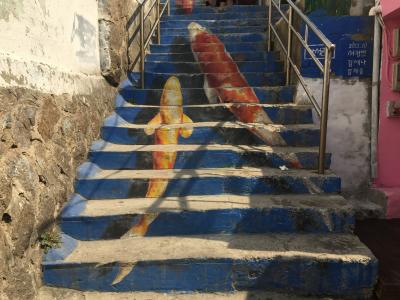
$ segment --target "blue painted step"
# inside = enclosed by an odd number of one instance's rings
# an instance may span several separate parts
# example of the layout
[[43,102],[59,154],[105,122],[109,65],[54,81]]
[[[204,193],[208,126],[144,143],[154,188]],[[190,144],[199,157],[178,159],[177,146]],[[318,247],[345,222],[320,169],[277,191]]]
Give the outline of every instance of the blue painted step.
[[[233,26],[235,27],[221,27],[217,28],[215,26],[212,30],[213,34],[241,33],[265,33],[266,31],[266,26],[247,26],[237,27]],[[187,28],[165,28],[161,29],[161,35],[188,35],[189,32]]]
[[168,181],[168,185],[162,197],[182,197],[198,195],[218,195],[222,194],[251,195],[259,194],[270,195],[282,194],[333,193],[339,193],[341,184],[340,178],[334,175],[326,175],[322,176],[310,171],[304,170],[283,171],[270,168],[262,169],[257,168],[237,169],[231,169],[225,168],[221,169],[171,170],[100,170],[96,165],[86,164],[79,171],[79,176],[75,186],[75,192],[89,200],[102,199],[137,198],[145,197],[151,178],[164,179]]
[[63,210],[60,225],[62,232],[78,240],[118,239],[125,235],[144,218],[149,218],[153,219],[146,232],[146,236],[223,234],[290,233],[298,232],[303,233],[350,233],[353,229],[355,221],[354,214],[354,208],[343,197],[334,195],[324,198],[315,195],[247,196],[224,195],[216,196],[187,197],[183,200],[178,198],[110,200],[104,201],[89,201],[78,195],[74,195],[67,206]]
[[[178,15],[174,15],[168,16],[164,15],[162,18],[163,21],[176,20],[225,20],[240,19],[238,20],[253,18],[258,19],[267,18],[267,12],[227,12],[225,13],[202,13],[198,14]],[[264,24],[267,24],[266,20]]]
[[[280,63],[278,54],[275,52],[249,51],[247,52],[230,52],[229,54],[234,61],[239,62],[244,62],[249,61],[247,62],[262,61],[268,64]],[[153,53],[149,54],[145,57],[147,62],[196,62],[192,52],[188,52],[186,53],[171,54]],[[205,52],[204,55],[208,55]]]
[[[188,145],[199,144],[228,144],[239,145],[243,144],[248,145],[265,145],[265,142],[249,132],[255,128],[254,126],[246,126],[230,127],[220,122],[214,122],[212,123],[202,123],[196,124],[190,137],[186,138],[179,137],[178,144],[184,144]],[[154,144],[154,137],[144,133],[145,125],[133,125],[125,122],[124,119],[108,118],[101,130],[101,136],[105,141],[118,144],[139,145]],[[283,140],[287,146],[314,147],[319,146],[319,128],[314,126],[302,125],[286,125],[285,127],[263,126],[259,125],[259,130],[269,133],[276,132],[276,128],[279,128],[279,133]],[[278,143],[270,146],[285,146],[285,144]],[[192,125],[186,125],[188,129]]]
[[[254,12],[258,12],[265,11],[266,8],[261,6],[251,5],[235,5],[227,7],[223,12],[218,12],[220,11],[216,8],[211,6],[200,6],[195,4],[191,14],[212,13],[234,12],[245,12],[249,13]],[[185,10],[176,5],[171,5],[171,15],[180,14],[187,14]]]
[[365,300],[370,294],[377,277],[378,263],[370,251],[354,236],[342,234],[302,235],[272,234],[274,235],[212,235],[189,237],[140,237],[118,240],[82,242],[69,242],[76,247],[69,256],[59,254],[63,249],[49,253],[43,265],[44,283],[53,286],[86,290],[121,292],[127,291],[192,292],[224,292],[264,290],[278,291],[324,297],[328,296],[351,297]]
[[[162,73],[200,73],[201,71],[199,64],[196,62],[192,63],[184,62],[165,62],[161,63],[157,62],[145,62],[145,68],[147,72]],[[236,64],[241,72],[245,73],[254,72],[268,73],[269,72],[283,72],[283,64],[276,62],[272,63],[268,63],[261,61],[255,61],[253,62],[237,62]],[[222,62],[208,62],[209,66],[212,67],[218,68],[222,66],[230,67],[231,69],[231,64],[226,63]]]
[[[266,33],[229,33],[227,34],[217,34],[220,41],[224,43],[241,43],[266,42]],[[188,34],[184,35],[177,34],[173,35],[161,35],[161,44],[190,44],[190,38]]]
[[[187,53],[192,51],[190,44],[162,44],[158,45],[154,44],[150,46],[150,52],[154,54],[155,53]],[[244,52],[253,51],[257,52],[266,50],[266,43],[262,42],[252,43],[228,43],[224,44],[226,51],[231,52]],[[215,51],[214,44],[206,44],[209,46],[205,46],[204,49],[205,52],[211,52]],[[220,46],[219,46],[222,50],[219,51],[223,51],[221,44]]]
[[[241,87],[249,87],[278,86],[283,85],[284,81],[284,74],[280,72],[270,73],[265,73],[248,72],[244,73],[241,73],[247,81],[248,85],[244,85]],[[144,72],[144,88],[149,89],[161,89],[164,87],[165,83],[172,75],[167,73],[162,73]],[[200,88],[204,87],[204,73],[182,74],[183,73],[173,75],[179,79],[182,88]],[[217,74],[210,74],[224,79],[225,82],[233,81],[237,74],[238,73],[221,73]]]
[[[196,20],[196,22],[203,26],[212,31],[214,27],[215,28],[219,28],[225,26],[229,27],[242,26],[266,26],[267,22],[266,18],[249,18],[249,19],[215,20]],[[183,28],[187,29],[188,25],[193,21],[191,20],[176,20],[173,18],[169,18],[171,19],[161,21],[161,28]]]
[[[140,89],[130,86],[128,86],[120,90],[116,98],[115,105],[117,107],[125,106],[128,103],[139,105],[160,105],[160,101],[163,89]],[[292,102],[295,89],[293,86],[285,86],[281,87],[276,87],[266,88],[254,87],[253,89],[262,104],[282,104]],[[181,89],[185,105],[193,105],[210,104],[205,94],[205,90],[201,88],[197,89]],[[237,88],[241,91],[246,91],[246,88]]]
[[[131,169],[143,170],[153,168],[153,152],[158,151],[176,152],[177,156],[173,168],[178,169],[219,168],[267,167],[277,168],[283,166],[293,169],[317,169],[318,163],[318,149],[316,148],[260,147],[241,145],[235,146],[213,145],[150,145],[146,146],[140,145],[120,145],[107,143],[101,140],[92,145],[89,155],[89,161],[95,164],[102,169],[114,170]],[[330,166],[331,156],[328,152],[325,159],[325,164],[327,170]]]
[[[266,113],[272,122],[276,124],[309,124],[313,123],[312,112],[311,107],[307,106],[283,105],[277,106],[262,106],[262,108]],[[237,119],[226,106],[222,104],[216,105],[185,106],[182,111],[194,122],[219,122],[228,121],[235,122]],[[160,107],[124,106],[115,109],[115,114],[127,122],[135,124],[147,124],[160,112]],[[238,108],[244,111],[250,106],[245,104],[236,104],[232,106]]]

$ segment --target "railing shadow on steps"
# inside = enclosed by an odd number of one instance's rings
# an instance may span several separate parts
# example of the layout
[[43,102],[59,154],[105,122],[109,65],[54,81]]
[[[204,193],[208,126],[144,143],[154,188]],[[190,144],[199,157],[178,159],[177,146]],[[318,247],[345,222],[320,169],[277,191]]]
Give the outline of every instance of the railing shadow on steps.
[[[328,114],[330,93],[331,63],[335,48],[336,47],[300,9],[292,0],[267,0],[268,6],[268,51],[273,50],[273,44],[272,33],[278,43],[284,55],[286,62],[286,85],[290,85],[292,80],[291,75],[293,71],[296,75],[306,94],[313,106],[320,120],[320,143],[319,150],[318,173],[325,174],[325,164]],[[301,45],[308,53],[323,75],[322,102],[322,108],[308,87],[302,74],[293,57],[293,36],[297,38]],[[316,56],[308,43],[309,33],[311,31],[321,41],[325,49],[324,58],[324,66]],[[281,18],[287,25],[287,45],[284,45],[283,39],[279,34],[272,19],[272,13],[274,9],[277,10]],[[295,14],[305,25],[304,39],[300,32],[294,27],[294,18]],[[287,15],[281,8],[282,3],[289,5]]]
[[[139,7],[128,20],[126,28],[128,31],[136,19],[139,15],[140,27],[134,31],[131,37],[129,37],[128,44],[128,53],[129,49],[137,35],[139,32],[139,53],[134,60],[133,65],[135,66],[138,61],[140,61],[140,87],[143,88],[144,86],[144,79],[145,59],[146,51],[155,33],[157,44],[160,44],[161,32],[160,27],[161,23],[161,19],[164,14],[170,15],[170,0],[165,0],[162,5],[161,0],[154,0],[150,6],[147,12],[145,12],[145,6],[149,0],[138,0]],[[156,8],[156,17],[154,23],[152,24],[148,35],[145,38],[145,23],[148,18],[153,11],[154,8]]]

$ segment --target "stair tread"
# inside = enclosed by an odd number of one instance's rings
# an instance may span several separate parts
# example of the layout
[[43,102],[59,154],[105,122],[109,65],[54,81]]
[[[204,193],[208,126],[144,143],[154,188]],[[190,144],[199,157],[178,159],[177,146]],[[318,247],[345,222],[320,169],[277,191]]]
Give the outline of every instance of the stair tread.
[[241,169],[231,168],[215,168],[193,169],[175,169],[143,170],[105,170],[99,169],[92,173],[87,177],[81,178],[90,180],[99,179],[152,179],[177,179],[209,177],[232,177],[230,176],[247,178],[256,177],[263,177],[268,176],[272,177],[277,176],[290,176],[294,178],[304,178],[311,177],[318,178],[337,177],[336,175],[329,171],[322,175],[310,170],[297,169],[285,170],[283,171],[279,169],[263,167],[264,168],[256,168],[246,167]]
[[211,127],[230,128],[244,128],[248,129],[257,128],[265,129],[278,132],[284,130],[295,130],[312,129],[319,130],[319,126],[312,124],[296,124],[292,125],[270,124],[251,123],[231,122],[204,122],[186,123],[159,125],[135,124],[129,123],[125,121],[120,117],[122,123],[117,122],[112,125],[112,122],[106,124],[103,126],[110,127],[118,127],[129,128],[142,129],[147,128],[162,129],[185,128]]
[[134,104],[129,102],[125,102],[123,107],[122,105],[117,108],[143,108],[141,109],[157,108],[164,107],[162,108],[174,107],[178,106],[184,108],[216,108],[220,107],[243,106],[254,106],[266,108],[288,108],[302,110],[307,110],[312,108],[312,105],[303,104],[287,103],[268,104],[264,103],[252,103],[246,102],[224,103],[219,103],[213,104],[209,103],[205,104],[178,105],[152,105]]
[[347,234],[260,234],[249,235],[247,234],[227,235],[218,234],[214,235],[151,237],[130,237],[125,239],[93,241],[78,241],[74,250],[62,260],[44,261],[44,265],[71,264],[82,264],[89,263],[104,264],[116,262],[125,263],[134,263],[144,261],[165,261],[188,260],[192,261],[199,260],[260,260],[283,259],[287,260],[300,258],[311,259],[315,261],[335,261],[366,264],[376,260],[370,250],[360,242],[356,236]]
[[183,151],[192,151],[201,150],[214,151],[223,150],[239,152],[253,152],[276,153],[310,152],[319,152],[319,147],[278,147],[265,146],[233,145],[212,145],[214,144],[206,145],[190,145],[180,144],[174,145],[170,144],[162,145],[125,145],[112,143],[101,140],[92,145],[91,150],[93,152],[128,152],[137,151],[141,152],[154,151],[174,151],[178,152]]
[[[228,45],[266,45],[266,42],[264,41],[259,41],[255,42],[227,42],[223,43],[225,47]],[[163,43],[159,44],[154,44],[150,46],[153,47],[158,47],[163,46],[161,47],[172,46],[190,46],[190,43]],[[221,45],[220,43],[214,43],[211,42],[207,43],[197,43],[197,45]]]
[[[260,32],[242,32],[234,33],[230,32],[226,33],[222,33],[216,32],[218,33],[213,33],[217,36],[222,37],[235,35],[233,36],[242,36],[253,35],[257,35],[266,37],[267,35],[266,33]],[[163,37],[171,36],[182,37],[190,37],[189,31],[187,34],[176,33],[172,34],[164,34]]]
[[[292,85],[290,86],[273,86],[255,87],[255,89],[257,89],[269,91],[275,91],[279,92],[283,89],[289,88],[291,89],[295,89],[296,87]],[[149,88],[139,89],[134,86],[130,85],[122,88],[124,89],[122,90],[128,90],[144,92],[149,91],[158,91],[162,93],[163,89],[153,89]],[[203,88],[186,88],[184,87],[180,89],[183,91],[187,90],[194,91],[202,91],[205,89]],[[243,89],[243,87],[236,87],[238,88],[232,87],[226,87],[225,89],[229,90],[230,89],[234,90],[235,89]]]
[[[168,22],[170,20],[175,21],[179,20],[192,21],[198,21],[217,20],[221,21],[228,20],[242,20],[251,16],[248,15],[255,13],[249,13],[245,12],[241,13],[234,12],[232,13],[207,13],[201,14],[196,16],[196,14],[190,15],[172,15],[164,17],[161,19]],[[266,22],[267,24],[268,18],[264,13],[255,12],[256,16],[255,15],[255,19],[261,19],[265,20],[265,24]]]
[[[329,215],[333,211],[341,211],[350,214],[355,211],[356,207],[353,203],[338,195],[293,195],[289,194],[275,195],[254,195],[246,196],[227,194],[222,195],[210,195],[178,197],[142,198],[86,200],[79,195],[75,195],[76,202],[67,205],[65,210],[63,211],[62,218],[91,217],[97,217],[121,215],[136,214],[148,214],[161,212],[200,211],[239,209],[276,209],[280,208],[289,209],[296,209],[319,210]],[[369,210],[380,210],[377,206],[371,205]],[[84,203],[84,210],[80,209]]]
[[[146,67],[148,65],[162,64],[181,65],[194,65],[198,67],[199,63],[195,61],[146,61],[145,63]],[[240,65],[245,64],[250,64],[248,63],[255,64],[264,64],[269,63],[264,60],[254,60],[252,61],[248,60],[243,62],[237,61],[235,62]],[[231,62],[224,60],[216,60],[211,61],[207,61],[203,63],[214,64],[227,64],[231,63]],[[275,60],[274,63],[282,63],[282,61],[279,61]]]
[[305,297],[293,295],[263,291],[242,292],[244,291],[221,293],[184,293],[146,292],[96,292],[92,291],[84,292],[71,289],[56,288],[44,286],[39,291],[38,300],[59,300],[63,299],[76,300],[155,300],[216,300],[220,299],[241,300],[248,300],[250,295],[252,300],[263,300],[267,299],[276,300],[332,300],[332,298],[310,297]]
[[[182,73],[176,72],[172,74],[170,73],[157,72],[149,71],[145,71],[145,74],[154,74],[158,75],[175,76],[183,75],[194,76],[203,76],[209,74],[215,75],[224,74],[222,75],[231,74],[237,74],[238,72],[230,72],[206,73],[201,73],[203,72],[195,73],[190,73],[180,72]],[[240,73],[244,75],[247,74],[261,74],[266,75],[283,74],[283,72],[240,72]]]

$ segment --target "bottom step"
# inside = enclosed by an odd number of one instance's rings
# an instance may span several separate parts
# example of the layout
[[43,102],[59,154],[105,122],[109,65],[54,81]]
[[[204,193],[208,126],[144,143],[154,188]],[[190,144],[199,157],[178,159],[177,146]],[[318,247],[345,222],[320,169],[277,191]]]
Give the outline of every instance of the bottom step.
[[319,235],[315,234],[271,234],[269,235],[212,235],[184,237],[138,237],[106,241],[82,242],[63,236],[64,248],[51,250],[43,263],[44,281],[46,285],[89,291],[118,292],[146,291],[153,292],[227,292],[261,290],[318,296],[353,297],[357,299],[368,299],[377,278],[377,261],[370,251],[354,235],[340,234]]
[[294,295],[255,291],[249,292],[219,293],[169,293],[139,292],[122,293],[102,292],[83,292],[69,289],[65,289],[46,287],[44,287],[39,290],[38,300],[218,300],[222,299],[237,300],[312,300],[332,300],[332,298],[310,297],[303,297]]

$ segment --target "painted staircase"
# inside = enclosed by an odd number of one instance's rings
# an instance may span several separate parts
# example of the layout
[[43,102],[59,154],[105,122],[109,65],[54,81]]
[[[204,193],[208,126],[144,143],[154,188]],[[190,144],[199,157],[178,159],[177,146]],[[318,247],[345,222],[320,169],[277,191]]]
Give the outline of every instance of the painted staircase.
[[[79,167],[74,194],[60,216],[63,246],[48,253],[43,261],[43,281],[49,286],[101,292],[152,292],[154,299],[162,299],[162,293],[228,293],[251,291],[285,292],[294,295],[366,299],[370,296],[377,277],[377,262],[371,253],[352,233],[357,209],[340,195],[340,178],[329,171],[324,176],[315,173],[318,157],[319,129],[313,122],[311,106],[293,104],[294,87],[284,85],[283,65],[277,54],[265,52],[266,9],[259,6],[233,6],[222,12],[202,5],[196,0],[192,14],[172,3],[171,16],[163,18],[161,45],[152,45],[146,58],[145,89],[137,88],[139,75],[133,72],[117,94],[115,111],[105,122],[101,132],[101,139],[93,144],[86,163]],[[193,33],[187,30],[192,21],[218,36],[221,44],[209,43],[194,55]],[[252,88],[260,103],[224,103],[209,101],[217,90],[224,95],[230,92],[247,95]],[[224,52],[228,52],[241,73],[231,71],[232,61],[207,61],[207,53]],[[242,116],[256,109],[260,116],[267,116],[270,123],[256,117],[254,123],[240,121]],[[210,87],[213,76],[222,77],[226,85],[222,88]],[[268,144],[260,137],[260,132],[278,137]],[[247,84],[232,86],[238,76],[244,76]],[[203,70],[214,63],[216,71],[209,76]],[[330,166],[331,156],[326,157],[326,168]],[[367,214],[379,209],[370,205]]]

